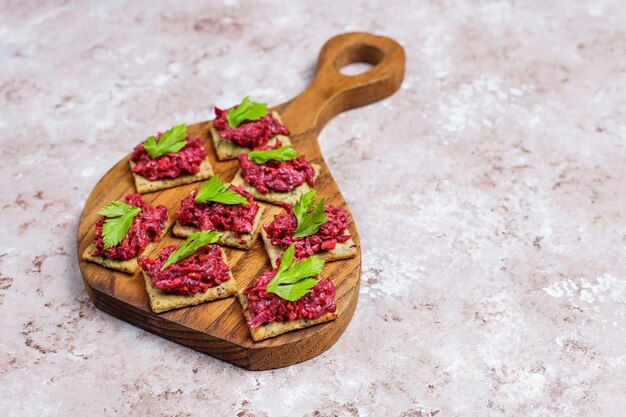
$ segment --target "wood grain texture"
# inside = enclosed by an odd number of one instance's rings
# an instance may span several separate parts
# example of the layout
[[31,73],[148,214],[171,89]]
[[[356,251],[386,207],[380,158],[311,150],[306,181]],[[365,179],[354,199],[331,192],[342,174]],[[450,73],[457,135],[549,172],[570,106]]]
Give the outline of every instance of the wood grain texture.
[[[254,342],[245,323],[241,306],[235,297],[157,314],[151,311],[141,272],[130,275],[110,270],[78,259],[86,292],[97,307],[117,317],[161,336],[223,360],[251,370],[273,369],[301,362],[322,353],[335,343],[350,322],[357,304],[361,264],[360,244],[356,226],[351,222],[350,231],[359,250],[354,258],[326,264],[322,277],[331,278],[337,288],[336,302],[339,315],[337,320],[286,334],[260,342]],[[349,209],[322,156],[317,140],[318,133],[330,119],[342,111],[374,102],[390,95],[398,89],[403,79],[405,58],[402,47],[392,39],[363,33],[349,33],[334,37],[326,43],[320,54],[315,78],[305,91],[290,101],[274,108],[279,112],[290,131],[294,147],[310,161],[321,166],[321,172],[315,187],[320,197],[326,197],[328,202],[348,211],[351,220]],[[135,191],[127,157],[119,162],[99,181],[86,202],[78,228],[78,254],[93,240],[98,210],[109,202]],[[224,247],[240,292],[261,272],[272,268],[259,237],[248,252]],[[209,131],[211,122],[203,122],[189,126],[189,133],[205,140],[211,163],[224,180],[231,180],[238,168],[238,161],[219,162],[215,156]],[[182,200],[199,182],[145,195],[144,199],[153,204],[163,204],[173,216]],[[368,62],[375,65],[370,71],[354,76],[342,75],[339,71],[343,66],[355,62]],[[282,208],[259,202],[265,209],[263,223],[269,223]],[[183,242],[169,233],[158,245],[154,253],[169,245]],[[129,143],[130,150],[136,143]]]

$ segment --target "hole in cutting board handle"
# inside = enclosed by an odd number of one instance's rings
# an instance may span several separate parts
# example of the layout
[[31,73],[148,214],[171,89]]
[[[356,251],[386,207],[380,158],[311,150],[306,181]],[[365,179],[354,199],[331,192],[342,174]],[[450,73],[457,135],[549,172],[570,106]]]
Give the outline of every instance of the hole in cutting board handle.
[[375,67],[384,58],[384,54],[382,50],[375,46],[362,43],[351,45],[340,52],[334,60],[333,65],[335,69],[345,76],[357,76],[366,73]]
[[345,76],[356,76],[371,70],[374,66],[373,64],[366,62],[356,62],[347,65],[339,69],[340,73]]

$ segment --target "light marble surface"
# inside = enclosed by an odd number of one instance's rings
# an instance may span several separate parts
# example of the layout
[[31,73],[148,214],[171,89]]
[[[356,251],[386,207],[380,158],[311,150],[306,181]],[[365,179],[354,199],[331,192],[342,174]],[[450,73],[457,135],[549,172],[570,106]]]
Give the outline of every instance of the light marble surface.
[[[0,173],[0,416],[23,416],[109,415],[322,416],[464,416],[487,415],[563,416],[619,416],[626,405],[626,8],[623,1],[493,1],[459,2],[415,1],[355,2],[322,0],[302,2],[162,2],[158,1],[58,2],[0,1]],[[82,289],[75,253],[75,234],[81,207],[96,181],[140,139],[175,123],[207,120],[212,105],[228,106],[247,94],[276,105],[299,93],[311,79],[318,50],[334,34],[357,30],[389,35],[405,45],[408,61],[405,81],[400,91],[385,101],[337,116],[319,137],[325,156],[352,210],[362,240],[363,270],[360,300],[354,319],[338,343],[323,355],[301,365],[267,372],[248,372],[147,333],[95,309]]]

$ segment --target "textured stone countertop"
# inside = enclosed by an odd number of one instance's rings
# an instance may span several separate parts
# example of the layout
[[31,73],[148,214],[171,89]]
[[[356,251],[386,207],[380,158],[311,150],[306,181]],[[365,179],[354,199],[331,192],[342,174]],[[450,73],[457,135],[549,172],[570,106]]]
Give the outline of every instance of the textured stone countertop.
[[[626,401],[626,7],[618,0],[507,2],[371,1],[356,8],[356,2],[323,0],[302,2],[164,2],[154,1],[56,2],[0,1],[0,147],[0,416],[132,415],[171,416],[466,416],[489,415],[560,416],[622,416]],[[145,332],[96,309],[84,292],[77,264],[75,235],[81,210],[96,181],[142,138],[177,123],[209,120],[212,105],[229,106],[247,94],[276,105],[300,93],[313,76],[318,51],[330,36],[349,31],[367,31],[394,37],[407,51],[406,77],[400,91],[384,101],[337,116],[319,138],[326,159],[351,208],[362,240],[363,269],[359,303],[352,322],[338,342],[324,354],[300,365],[266,372],[246,371]]]

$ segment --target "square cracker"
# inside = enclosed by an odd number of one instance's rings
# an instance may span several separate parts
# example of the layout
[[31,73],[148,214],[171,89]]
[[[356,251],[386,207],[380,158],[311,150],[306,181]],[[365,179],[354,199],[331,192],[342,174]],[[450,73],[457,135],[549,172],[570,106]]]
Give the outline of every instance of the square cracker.
[[[295,330],[306,328],[318,324],[334,320],[338,317],[338,312],[327,313],[315,319],[310,319],[304,318],[282,322],[274,321],[250,330],[253,341],[259,341],[270,338]],[[247,306],[247,297],[240,292],[237,296],[243,308],[246,321],[247,323],[250,319],[250,315]]]
[[[336,247],[331,250],[326,250],[320,251],[314,254],[315,256],[328,262],[356,257],[357,250],[356,245],[351,237],[350,239],[344,242],[337,242]],[[272,267],[276,269],[276,263],[284,251],[279,247],[272,245],[271,241],[262,227],[261,234],[265,248],[270,260]],[[350,234],[347,229],[344,234]]]
[[[239,155],[250,152],[253,149],[241,146],[232,141],[232,140],[221,138],[215,128],[211,125],[210,131],[212,139],[218,160],[222,161],[236,159]],[[278,134],[269,139],[268,145],[274,146],[277,138],[280,140],[283,146],[288,146],[292,144],[288,136]],[[277,112],[273,111],[272,114],[275,119],[282,123],[282,120]]]
[[[241,238],[237,238],[235,232],[226,230],[227,231],[221,231],[222,234],[217,241],[217,244],[229,246],[241,249],[249,249],[257,238],[261,224],[261,219],[264,209],[263,207],[259,207],[257,214],[254,219],[253,229],[251,233],[247,234],[242,234]],[[178,237],[185,238],[189,237],[192,234],[201,230],[193,226],[185,226],[177,221],[172,230],[173,234]]]
[[[173,179],[166,179],[151,181],[139,174],[131,171],[134,179],[136,189],[138,193],[143,194],[149,193],[170,188],[203,180],[210,178],[213,174],[213,169],[207,157],[201,162],[199,172],[193,175],[189,174],[185,174]],[[129,161],[131,169],[136,165],[133,161]]]
[[[200,304],[209,301],[228,297],[237,293],[237,285],[231,271],[228,272],[230,279],[222,283],[218,286],[210,288],[205,292],[201,292],[191,295],[181,295],[168,293],[159,289],[152,288],[151,279],[145,271],[142,271],[146,286],[151,308],[155,313],[159,313],[170,310]],[[222,257],[225,263],[227,263],[227,259],[225,254],[222,250]]]
[[[96,247],[94,243],[90,243],[82,254],[81,258],[86,261],[95,263],[105,267],[130,274],[134,274],[139,268],[137,261],[139,256],[147,256],[154,250],[158,242],[149,242],[148,244],[142,253],[135,257],[125,261],[121,260],[110,259],[102,256],[91,256],[96,251]],[[172,225],[173,221],[169,218],[165,222],[165,227],[162,232],[159,240],[161,240],[169,230]]]
[[[230,184],[240,185],[254,197],[254,199],[265,201],[274,204],[280,205],[281,202],[285,202],[291,204],[295,204],[301,196],[312,190],[312,189],[306,182],[296,187],[289,192],[285,192],[269,191],[268,193],[264,194],[260,192],[254,187],[245,182],[241,175],[241,169],[239,169]],[[321,167],[316,164],[312,164],[315,174],[314,180],[316,180],[319,175]]]

